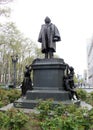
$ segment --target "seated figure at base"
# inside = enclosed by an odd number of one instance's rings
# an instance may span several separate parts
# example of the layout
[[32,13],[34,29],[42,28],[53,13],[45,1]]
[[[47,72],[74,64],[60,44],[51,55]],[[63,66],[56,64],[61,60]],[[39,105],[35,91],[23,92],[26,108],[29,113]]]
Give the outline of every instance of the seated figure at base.
[[32,69],[30,68],[32,67],[27,65],[25,66],[24,77],[21,88],[22,92],[22,94],[20,95],[25,96],[27,91],[28,90],[32,90],[32,81],[30,77],[31,71]]
[[73,76],[74,78],[74,69],[75,68],[71,67],[68,66],[67,70],[68,68],[67,73],[67,74],[68,75],[64,76],[64,84],[65,90],[70,92],[70,99],[75,100],[79,100],[79,98],[77,92],[73,89],[75,88],[74,81]]

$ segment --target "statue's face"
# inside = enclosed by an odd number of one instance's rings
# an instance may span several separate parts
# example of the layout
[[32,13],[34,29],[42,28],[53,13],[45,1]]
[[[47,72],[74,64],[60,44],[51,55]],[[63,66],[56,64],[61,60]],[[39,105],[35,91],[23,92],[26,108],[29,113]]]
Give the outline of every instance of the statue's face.
[[45,23],[48,24],[51,22],[50,18],[48,17],[45,18]]

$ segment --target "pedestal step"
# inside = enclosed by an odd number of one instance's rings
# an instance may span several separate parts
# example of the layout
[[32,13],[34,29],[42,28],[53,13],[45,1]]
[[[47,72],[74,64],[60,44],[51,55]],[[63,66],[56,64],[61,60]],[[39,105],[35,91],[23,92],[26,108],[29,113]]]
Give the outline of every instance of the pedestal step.
[[[75,101],[71,101],[70,97],[70,93],[67,91],[62,91],[56,90],[58,91],[52,90],[54,91],[49,90],[51,91],[47,90],[35,90],[31,91],[28,91],[26,97],[21,98],[17,101],[14,102],[14,107],[21,108],[25,108],[32,109],[37,106],[40,100],[44,100],[51,99],[53,100],[53,104],[59,104],[57,103],[61,102],[65,104],[71,104]],[[77,103],[77,102],[78,101],[74,102]]]
[[28,91],[27,94],[26,99],[28,100],[32,100],[43,99],[44,100],[49,99],[53,99],[55,101],[65,101],[70,99],[70,93],[67,91],[53,90],[35,90],[31,91]]
[[[40,100],[29,100],[21,98],[19,100],[14,102],[14,107],[19,108],[33,109],[34,108],[38,105],[39,101]],[[69,100],[65,101],[61,101],[63,104],[67,105],[71,104],[75,104],[79,106],[80,105],[80,101],[74,101]],[[58,101],[54,101],[53,104],[56,105],[59,103],[61,102],[59,101],[58,103]]]

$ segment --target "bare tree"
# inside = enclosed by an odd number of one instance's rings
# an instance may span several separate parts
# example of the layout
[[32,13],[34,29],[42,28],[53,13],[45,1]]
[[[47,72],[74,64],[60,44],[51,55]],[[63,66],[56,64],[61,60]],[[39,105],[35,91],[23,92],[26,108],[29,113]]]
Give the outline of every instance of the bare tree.
[[0,0],[0,5],[3,5],[1,6],[0,7],[0,16],[10,17],[8,16],[10,16],[11,10],[10,8],[3,6],[9,3],[10,2],[15,1],[13,0]]
[[11,9],[9,8],[2,8],[4,9],[0,8],[0,16],[2,16],[9,17],[11,12]]

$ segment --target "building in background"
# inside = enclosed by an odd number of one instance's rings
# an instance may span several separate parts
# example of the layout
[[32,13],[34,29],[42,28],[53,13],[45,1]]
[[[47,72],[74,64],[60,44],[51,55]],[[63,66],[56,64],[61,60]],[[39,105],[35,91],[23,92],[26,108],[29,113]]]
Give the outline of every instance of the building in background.
[[93,87],[93,40],[92,42],[88,44],[87,49],[87,56],[88,70],[88,82],[89,86]]
[[87,80],[88,77],[87,74],[87,70],[84,70],[83,79],[83,85],[86,86],[88,82],[88,78]]

